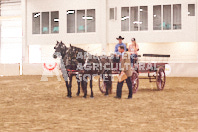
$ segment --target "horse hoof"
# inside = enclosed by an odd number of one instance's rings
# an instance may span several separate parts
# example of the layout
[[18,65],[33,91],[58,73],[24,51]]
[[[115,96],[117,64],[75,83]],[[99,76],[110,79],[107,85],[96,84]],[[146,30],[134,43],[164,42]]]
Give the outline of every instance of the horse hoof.
[[106,93],[103,95],[107,96],[110,94]]
[[89,97],[93,99],[94,97],[95,96],[91,96]]
[[72,98],[72,96],[67,96],[67,98]]
[[87,96],[83,96],[84,100],[86,97]]

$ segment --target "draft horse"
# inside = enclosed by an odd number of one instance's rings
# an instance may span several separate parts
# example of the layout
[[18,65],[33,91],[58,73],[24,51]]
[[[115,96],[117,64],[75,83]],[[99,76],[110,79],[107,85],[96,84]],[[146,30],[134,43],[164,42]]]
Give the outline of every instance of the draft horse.
[[[88,77],[90,80],[91,96],[89,97],[94,97],[93,94],[93,76],[100,75],[103,79],[106,86],[106,91],[105,95],[108,95],[111,90],[112,86],[111,71],[112,73],[111,68],[112,60],[107,56],[98,56],[92,55],[86,51],[80,48],[73,46],[70,45],[70,46],[67,51],[66,55],[67,61],[67,68],[71,67],[72,65],[75,66],[76,70],[80,71],[81,75],[81,84],[84,92],[84,96],[82,97],[86,98],[87,94],[87,87],[88,79],[87,81]],[[106,65],[107,63],[111,65]],[[98,66],[96,69],[96,65]]]
[[[66,86],[67,90],[67,97],[71,98],[72,96],[71,88],[72,86],[72,79],[73,75],[69,74],[66,67],[67,63],[66,65],[66,54],[68,49],[64,43],[62,41],[60,42],[57,41],[57,42],[54,48],[55,50],[54,55],[53,53],[53,58],[55,59],[59,57],[61,58],[61,62],[60,63],[62,75],[65,81]],[[76,94],[78,97],[80,93],[80,79],[78,73],[76,76],[78,86],[78,90]]]

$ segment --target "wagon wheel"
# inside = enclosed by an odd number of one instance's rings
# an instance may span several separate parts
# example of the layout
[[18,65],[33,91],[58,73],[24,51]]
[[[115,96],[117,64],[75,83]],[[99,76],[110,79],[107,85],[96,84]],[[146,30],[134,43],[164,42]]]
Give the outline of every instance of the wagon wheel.
[[159,90],[163,90],[165,86],[166,77],[164,68],[163,67],[159,67],[156,73],[156,81],[157,89]]
[[106,91],[106,85],[101,76],[98,81],[99,85],[99,88],[102,93],[105,93]]
[[136,93],[138,89],[139,85],[139,79],[138,75],[136,71],[133,71],[131,79],[132,83],[133,94],[134,93]]

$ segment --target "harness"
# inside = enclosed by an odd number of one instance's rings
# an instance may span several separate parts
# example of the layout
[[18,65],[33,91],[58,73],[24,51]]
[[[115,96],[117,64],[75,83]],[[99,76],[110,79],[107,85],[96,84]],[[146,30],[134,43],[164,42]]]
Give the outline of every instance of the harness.
[[[99,57],[97,56],[100,67],[103,67],[102,66],[102,65]],[[100,72],[100,68],[99,68],[98,72]]]
[[[102,64],[100,59],[97,55],[97,59],[99,63],[98,74],[100,71],[101,66],[102,68]],[[85,65],[84,63],[83,68],[85,68],[86,67],[88,62],[89,56],[88,51],[87,54],[87,58],[86,56]]]

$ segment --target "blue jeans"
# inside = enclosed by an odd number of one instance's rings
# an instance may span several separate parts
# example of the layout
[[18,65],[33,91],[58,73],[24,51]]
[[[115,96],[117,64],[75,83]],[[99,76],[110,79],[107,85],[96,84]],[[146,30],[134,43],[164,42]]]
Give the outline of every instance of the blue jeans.
[[137,59],[137,54],[132,54],[131,57],[131,65],[133,68],[133,62],[136,63],[134,61],[136,57]]
[[[129,91],[128,97],[131,98],[133,93],[132,88],[131,76],[130,78],[129,76],[126,80],[126,81]],[[117,87],[116,96],[121,98],[122,94],[122,90],[123,84],[125,80],[121,82],[118,82]]]

